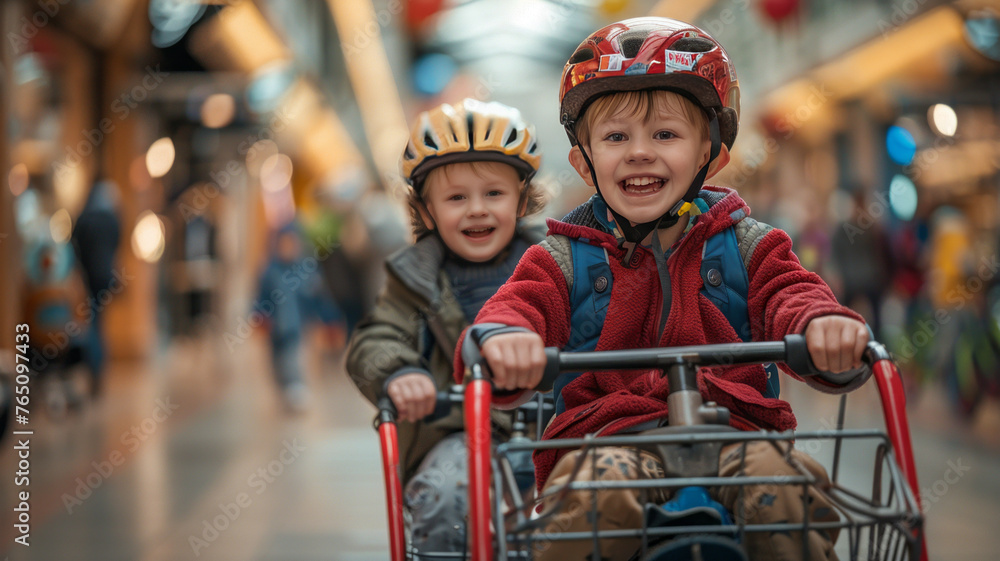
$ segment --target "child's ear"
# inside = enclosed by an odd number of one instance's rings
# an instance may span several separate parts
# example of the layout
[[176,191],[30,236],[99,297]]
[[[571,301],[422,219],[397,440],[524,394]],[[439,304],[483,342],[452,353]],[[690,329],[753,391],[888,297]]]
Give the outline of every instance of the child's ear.
[[731,156],[728,148],[724,143],[721,146],[719,155],[711,162],[706,178],[707,179],[712,177],[720,171],[729,163]]
[[521,201],[520,201],[517,213],[517,218],[523,218],[527,212],[528,202],[529,197],[528,196],[527,189],[531,186],[526,182],[522,182],[520,191],[521,195],[520,194]]
[[428,230],[434,230],[436,226],[434,221],[426,205],[423,201],[419,201],[416,206],[421,219]]
[[569,162],[588,186],[594,187],[594,184],[590,168],[586,161],[579,145],[574,145],[571,149],[568,156]]

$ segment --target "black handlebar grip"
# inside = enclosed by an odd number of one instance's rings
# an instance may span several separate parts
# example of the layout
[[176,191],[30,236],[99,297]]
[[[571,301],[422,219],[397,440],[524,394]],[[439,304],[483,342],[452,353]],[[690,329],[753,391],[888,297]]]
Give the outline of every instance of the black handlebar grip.
[[544,350],[546,363],[542,378],[539,384],[535,389],[539,392],[549,392],[553,387],[554,383],[560,372],[560,349],[557,347],[546,347]]
[[789,334],[784,337],[784,341],[786,349],[786,356],[785,363],[797,374],[801,376],[812,376],[818,374],[819,372],[812,363],[804,335],[798,334]]
[[447,417],[451,412],[453,403],[448,392],[438,392],[437,394],[435,408],[432,413],[423,419],[424,422],[432,422]]

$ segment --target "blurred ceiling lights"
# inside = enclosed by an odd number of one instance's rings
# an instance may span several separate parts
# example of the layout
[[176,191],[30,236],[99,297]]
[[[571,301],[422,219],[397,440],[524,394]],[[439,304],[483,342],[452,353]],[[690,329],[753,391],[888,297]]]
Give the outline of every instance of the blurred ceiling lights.
[[209,128],[222,128],[232,122],[236,112],[236,104],[233,96],[225,93],[217,93],[208,96],[201,105],[200,115],[203,125]]
[[931,127],[937,134],[947,137],[952,137],[956,134],[958,122],[956,113],[954,109],[948,105],[944,104],[935,104],[930,107],[928,111],[928,121]]
[[524,80],[524,61],[540,62],[561,67],[576,47],[595,27],[595,3],[590,0],[565,0],[558,2],[543,0],[481,0],[470,2],[452,1],[440,14],[426,44],[427,48],[449,54],[462,66],[488,60],[488,67],[475,69],[485,76],[489,72],[497,74],[499,80],[508,80],[506,74]]
[[231,4],[201,25],[192,36],[189,50],[208,66],[217,69],[230,69],[252,74],[280,62],[290,63],[293,57],[252,1],[244,1]]
[[172,141],[168,136],[154,141],[147,151],[146,156],[146,165],[149,175],[153,178],[159,178],[165,176],[169,171],[174,163],[175,153],[175,148]]
[[[252,2],[233,3],[223,0],[217,0],[228,5],[194,32],[191,39],[191,51],[206,67],[216,70],[234,70],[250,77],[250,83],[246,91],[246,101],[250,111],[259,116],[262,127],[257,141],[246,153],[247,169],[252,176],[258,175],[264,162],[280,150],[295,158],[297,183],[304,185],[316,184],[331,171],[346,163],[362,165],[363,159],[336,114],[329,107],[314,82],[298,76],[291,53]],[[395,84],[379,82],[364,93],[372,101],[361,110],[377,113],[385,112],[383,91],[395,95]],[[280,204],[284,210],[291,199],[291,191],[282,189]],[[284,220],[286,210],[269,215],[277,221]],[[394,170],[397,151],[394,146],[392,166]],[[346,10],[358,11],[351,1]],[[364,69],[366,79],[372,79]]]
[[12,167],[8,174],[8,182],[10,190],[14,197],[18,197],[20,195],[27,189],[29,182],[29,176],[27,166],[23,163],[18,163]]
[[[955,48],[966,48],[963,36],[963,18],[955,9],[945,6],[933,10],[906,23],[900,27],[862,45],[817,68],[802,78],[793,81],[771,93],[764,102],[767,113],[774,115],[790,115],[805,108],[823,109],[834,102],[857,97],[895,77],[903,75],[910,69],[928,64],[939,54]],[[830,124],[810,119],[801,124],[815,125]]]
[[402,105],[381,37],[381,29],[371,0],[326,0],[343,45],[352,45],[344,54],[348,73],[358,104],[376,168],[391,192],[400,196],[393,199],[402,200],[405,187],[398,178],[398,160],[408,135],[408,129]]
[[162,255],[165,247],[165,229],[163,223],[159,217],[151,211],[147,210],[139,216],[131,238],[131,244],[133,251],[137,257],[148,263],[156,263]]

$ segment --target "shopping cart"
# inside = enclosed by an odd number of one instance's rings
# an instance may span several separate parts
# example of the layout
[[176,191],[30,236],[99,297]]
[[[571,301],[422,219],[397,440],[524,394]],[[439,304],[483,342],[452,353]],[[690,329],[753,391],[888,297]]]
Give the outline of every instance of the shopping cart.
[[[387,508],[391,561],[419,561],[464,560],[469,558],[466,552],[421,552],[408,543],[404,512],[404,505],[397,428],[397,412],[390,398],[383,395],[377,402],[378,413],[373,426],[379,433]],[[521,443],[541,440],[543,427],[555,408],[550,396],[536,393],[530,401],[514,410],[511,430],[506,442]],[[505,465],[511,478],[507,490],[516,489],[520,499],[524,490],[534,487],[534,475],[529,452],[519,454],[507,452]],[[429,422],[446,417],[454,406],[463,402],[464,386],[454,385],[448,391],[438,392],[435,410],[422,421]]]
[[[469,450],[469,553],[471,560],[529,559],[544,542],[564,540],[599,540],[628,537],[642,540],[633,560],[720,559],[707,552],[726,550],[739,560],[743,538],[750,532],[803,532],[838,529],[851,560],[926,560],[917,482],[900,376],[887,351],[879,343],[870,342],[864,356],[866,365],[872,369],[880,394],[887,431],[843,429],[844,403],[843,399],[835,429],[812,432],[740,432],[728,428],[728,411],[711,403],[703,403],[696,382],[697,367],[782,362],[799,374],[814,373],[803,336],[792,335],[780,342],[761,342],[618,351],[564,353],[548,348],[547,383],[561,372],[640,369],[659,369],[669,377],[669,426],[634,435],[592,436],[536,442],[508,442],[492,448],[489,438],[476,437],[490,434],[491,383],[484,361],[466,361],[465,416]],[[670,477],[613,482],[617,487],[691,489],[762,484],[812,486],[817,480],[800,467],[797,476],[749,477],[740,475],[722,478],[717,476],[719,450],[726,444],[761,440],[782,443],[817,441],[831,442],[834,449],[830,486],[823,492],[839,514],[840,522],[816,522],[807,517],[802,523],[758,525],[746,523],[743,516],[735,516],[736,522],[690,526],[650,526],[632,530],[551,533],[541,532],[558,508],[558,498],[572,490],[596,493],[612,482],[570,481],[531,502],[512,491],[514,481],[509,456],[529,449],[579,449],[587,452],[604,445],[658,451]],[[875,444],[870,492],[861,493],[842,484],[842,446],[859,440]],[[393,540],[393,560],[403,559],[400,539]],[[556,499],[556,507],[538,512],[546,499]],[[401,535],[401,516],[389,526]],[[658,505],[646,504],[647,516]],[[588,460],[585,452],[577,463]]]

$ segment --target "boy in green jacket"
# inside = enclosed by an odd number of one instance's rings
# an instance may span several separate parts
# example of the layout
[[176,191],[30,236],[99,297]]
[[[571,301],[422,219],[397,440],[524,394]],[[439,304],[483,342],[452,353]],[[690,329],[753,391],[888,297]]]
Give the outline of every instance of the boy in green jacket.
[[[464,551],[466,457],[462,413],[457,407],[447,418],[427,423],[421,421],[434,410],[437,391],[445,390],[452,384],[452,359],[460,333],[473,321],[483,303],[509,278],[525,250],[544,237],[544,230],[523,228],[520,219],[541,209],[541,195],[531,181],[541,162],[533,127],[524,122],[515,108],[468,99],[454,105],[444,105],[418,115],[402,159],[403,172],[412,188],[409,200],[417,242],[387,258],[387,284],[370,315],[361,322],[352,337],[347,358],[347,372],[366,398],[374,404],[380,395],[387,394],[397,409],[406,503],[411,517],[412,544],[420,553]],[[495,412],[496,426],[510,428],[510,416]]]

